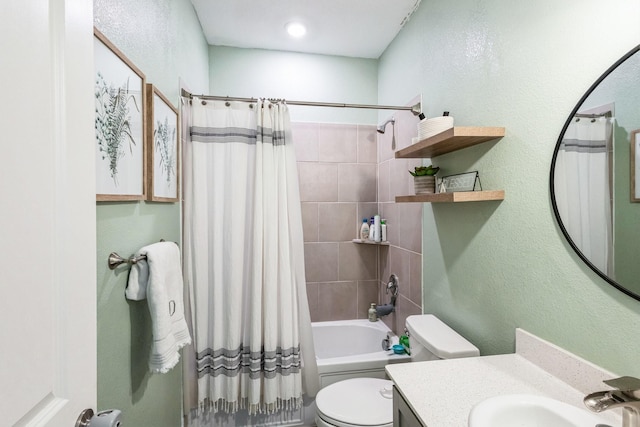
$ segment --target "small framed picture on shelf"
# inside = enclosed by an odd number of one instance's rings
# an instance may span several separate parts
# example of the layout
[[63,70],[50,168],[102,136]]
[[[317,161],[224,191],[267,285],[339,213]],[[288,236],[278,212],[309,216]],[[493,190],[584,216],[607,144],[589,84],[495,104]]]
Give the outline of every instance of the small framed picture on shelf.
[[96,164],[96,201],[117,201],[142,200],[145,196],[145,154],[144,150],[145,140],[145,111],[144,107],[145,85],[145,75],[98,30],[94,29],[95,102]]
[[445,176],[441,179],[438,185],[438,192],[441,193],[465,192],[472,191],[481,191],[482,189],[478,171],[469,172]]
[[179,166],[179,136],[178,111],[164,95],[152,84],[147,84],[147,100],[146,104],[147,118],[147,154],[148,167],[147,200],[157,202],[179,202],[179,177],[180,173]]

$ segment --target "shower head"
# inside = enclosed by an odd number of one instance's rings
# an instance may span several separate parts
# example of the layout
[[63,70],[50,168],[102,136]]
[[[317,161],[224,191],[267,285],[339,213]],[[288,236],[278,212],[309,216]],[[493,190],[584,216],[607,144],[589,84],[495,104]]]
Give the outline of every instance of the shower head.
[[382,124],[377,127],[377,132],[384,135],[387,124],[390,123],[395,124],[395,119],[396,118],[392,117],[386,121]]

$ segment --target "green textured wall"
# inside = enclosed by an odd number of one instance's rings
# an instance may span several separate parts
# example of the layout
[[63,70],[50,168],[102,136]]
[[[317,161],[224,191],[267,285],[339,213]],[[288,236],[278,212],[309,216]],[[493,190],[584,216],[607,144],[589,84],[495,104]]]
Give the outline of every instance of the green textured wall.
[[379,102],[400,102],[421,91],[427,116],[439,115],[444,110],[450,111],[458,125],[506,126],[506,136],[501,140],[435,158],[432,162],[442,167],[443,175],[478,169],[485,189],[506,189],[506,199],[501,202],[425,205],[423,235],[423,295],[425,312],[435,313],[476,344],[484,355],[514,351],[514,328],[521,327],[616,373],[640,376],[637,355],[640,351],[640,303],[614,289],[581,263],[563,237],[555,221],[550,204],[548,178],[553,149],[564,121],[580,97],[604,70],[640,41],[639,3],[619,0],[604,3],[598,0],[507,2],[500,0],[423,0],[417,12],[382,56],[379,65]]
[[[127,258],[142,246],[164,239],[179,242],[181,225],[179,203],[150,203],[144,202],[100,203],[97,207],[98,382],[98,409],[117,408],[123,411],[125,426],[177,427],[181,425],[182,379],[180,364],[167,374],[148,374],[147,360],[151,343],[151,325],[146,302],[129,302],[124,297],[128,268],[120,268],[114,272],[108,269],[106,262],[109,253],[114,251]],[[208,47],[189,0],[149,0],[132,2],[123,0],[94,0],[94,24],[145,73],[148,83],[153,83],[178,107],[180,78],[193,91],[206,91],[208,87]]]
[[[247,49],[217,46],[210,46],[210,94],[243,97],[266,97],[283,98],[291,100],[359,104],[376,104],[378,60],[369,59],[299,53],[257,49]],[[290,106],[291,121],[307,122],[376,124],[377,118],[375,110],[358,109]],[[404,105],[404,99],[400,105]]]

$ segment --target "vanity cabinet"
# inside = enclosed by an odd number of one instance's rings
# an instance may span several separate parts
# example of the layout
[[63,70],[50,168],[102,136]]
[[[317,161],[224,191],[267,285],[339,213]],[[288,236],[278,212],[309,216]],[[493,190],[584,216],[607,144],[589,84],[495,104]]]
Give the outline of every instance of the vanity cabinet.
[[393,427],[425,427],[419,420],[417,416],[409,406],[403,396],[398,391],[394,385],[393,390]]
[[[497,139],[502,138],[505,133],[505,127],[453,127],[409,146],[396,152],[394,158],[431,158]],[[395,198],[396,203],[417,202],[428,202],[432,203],[445,202],[469,202],[499,200],[504,200],[504,190],[494,190],[490,191],[457,192],[449,193],[432,193],[404,196],[399,196]]]

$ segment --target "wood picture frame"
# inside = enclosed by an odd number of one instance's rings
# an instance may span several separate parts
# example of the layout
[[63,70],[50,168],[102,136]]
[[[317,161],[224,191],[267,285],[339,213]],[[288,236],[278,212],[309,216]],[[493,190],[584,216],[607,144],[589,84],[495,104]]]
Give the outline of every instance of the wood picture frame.
[[630,137],[630,202],[640,202],[640,171],[637,169],[640,168],[640,129],[631,132]]
[[144,103],[146,86],[145,75],[112,43],[98,30],[94,27],[94,62],[96,82],[95,94],[96,170],[96,201],[126,201],[143,200],[145,196],[146,161],[145,154],[145,108]]
[[180,161],[179,118],[178,111],[166,97],[153,84],[147,84],[146,94],[147,128],[146,134],[147,138],[147,163],[148,167],[147,182],[147,200],[157,202],[178,202],[180,190]]

